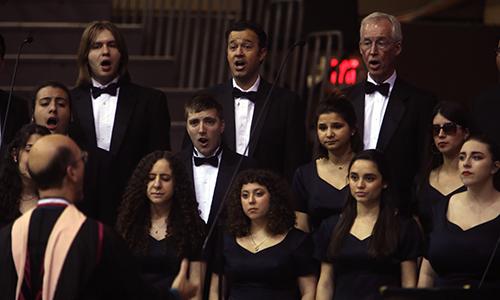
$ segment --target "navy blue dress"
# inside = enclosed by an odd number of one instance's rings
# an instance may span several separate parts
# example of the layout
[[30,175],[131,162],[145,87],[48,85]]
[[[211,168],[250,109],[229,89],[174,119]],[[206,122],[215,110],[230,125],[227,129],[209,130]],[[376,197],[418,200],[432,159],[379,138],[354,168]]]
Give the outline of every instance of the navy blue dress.
[[[447,214],[449,199],[437,205],[433,219],[435,220],[433,229],[430,234],[430,239],[428,248],[427,257],[438,277],[434,281],[434,286],[462,286],[466,283],[476,287],[482,276],[495,247],[496,242],[500,237],[500,216],[466,230],[451,222],[447,218]],[[497,249],[495,256],[485,281],[483,287],[494,287],[498,288],[500,285],[500,249]]]
[[425,234],[427,235],[432,229],[432,221],[433,211],[438,203],[446,202],[449,198],[455,194],[463,192],[466,190],[465,186],[460,187],[446,195],[444,195],[432,186],[428,180],[422,185],[418,194],[417,203],[417,213]]
[[327,252],[333,231],[339,219],[339,216],[333,216],[324,221],[317,233],[316,238],[316,242],[315,258],[324,262],[329,262],[333,264],[334,274],[334,294],[333,299],[338,300],[350,300],[355,299],[359,300],[378,299],[382,299],[379,292],[380,286],[390,286],[401,287],[401,262],[416,259],[421,253],[422,238],[417,223],[412,219],[399,217],[399,225],[400,229],[398,246],[395,252],[391,256],[382,258],[376,258],[368,254],[368,244],[372,237],[370,236],[361,241],[351,233],[347,236],[342,246],[339,254],[332,261],[327,258]]
[[297,278],[317,273],[318,265],[312,257],[313,251],[313,243],[309,235],[293,227],[281,242],[271,247],[263,249],[257,253],[253,253],[242,247],[237,243],[235,237],[228,234],[224,234],[222,251],[217,251],[219,255],[214,272],[225,276],[228,286],[227,297],[231,299],[242,300],[267,299],[271,300],[286,299],[300,299],[300,293],[298,287]]
[[[141,274],[145,281],[149,283],[161,291],[165,289],[165,287],[170,287],[180,268],[182,257],[179,257],[177,251],[174,241],[171,237],[167,237],[159,241],[148,235],[148,246],[147,255],[138,255],[136,256],[140,264]],[[191,261],[200,261],[201,247],[199,253],[189,253],[186,257]]]
[[292,186],[295,195],[296,206],[296,210],[308,214],[312,232],[318,228],[323,220],[333,215],[338,215],[342,211],[347,195],[348,185],[341,189],[337,189],[324,180],[319,177],[315,160],[298,168],[295,173]]

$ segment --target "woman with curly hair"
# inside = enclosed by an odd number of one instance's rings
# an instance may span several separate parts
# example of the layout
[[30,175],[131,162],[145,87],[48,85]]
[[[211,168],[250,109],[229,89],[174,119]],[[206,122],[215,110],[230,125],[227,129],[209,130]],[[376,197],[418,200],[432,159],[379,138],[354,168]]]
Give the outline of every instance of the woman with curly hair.
[[349,192],[345,206],[341,214],[333,216],[325,220],[317,231],[316,250],[315,255],[321,262],[321,270],[318,282],[316,299],[366,299],[382,299],[379,293],[379,287],[383,285],[401,287],[415,287],[417,282],[416,261],[417,257],[421,255],[421,236],[418,225],[413,219],[402,217],[394,208],[394,201],[391,197],[389,170],[382,153],[376,150],[364,150],[355,155],[348,168]]
[[357,130],[355,110],[349,100],[342,94],[337,92],[330,95],[319,103],[315,114],[314,121],[316,132],[314,160],[298,168],[295,173],[292,186],[296,202],[297,226],[306,231],[315,231],[323,220],[334,214],[339,214],[344,204],[347,193],[347,167],[355,153],[362,149],[361,139]]
[[50,134],[50,131],[45,127],[34,124],[26,124],[17,133],[15,137],[7,147],[3,157],[0,169],[0,227],[13,221],[23,213],[36,206],[38,199],[38,195],[37,190],[28,172],[27,162],[29,153],[32,146],[40,137]]
[[309,235],[298,229],[294,228],[295,216],[290,200],[291,196],[286,182],[271,172],[260,170],[248,170],[240,173],[232,188],[227,207],[227,231],[222,240],[210,289],[210,299],[228,298],[233,299],[314,299],[316,280],[315,274],[317,267],[312,258],[313,244]]
[[[205,233],[205,225],[199,214],[198,208],[191,182],[181,162],[168,151],[156,151],[144,157],[138,164],[130,179],[125,191],[118,215],[117,229],[140,262],[143,277],[160,290],[171,285],[174,278],[178,272],[182,258],[187,258],[191,261],[189,277],[194,279],[198,286],[202,287],[201,280],[204,274],[204,265],[201,261],[201,248]],[[202,291],[200,287],[195,299],[201,299]]]

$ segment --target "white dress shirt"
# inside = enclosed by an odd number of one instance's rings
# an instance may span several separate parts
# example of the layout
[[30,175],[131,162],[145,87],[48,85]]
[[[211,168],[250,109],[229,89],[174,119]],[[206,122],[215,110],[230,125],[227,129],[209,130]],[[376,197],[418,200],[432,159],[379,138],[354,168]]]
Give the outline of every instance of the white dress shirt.
[[[248,156],[248,149],[245,153],[245,150],[249,142],[250,137],[251,127],[253,117],[255,104],[248,99],[244,98],[236,98],[234,107],[235,109],[235,131],[236,153],[243,155]],[[234,87],[244,92],[257,92],[260,82],[260,76],[258,76],[257,80],[249,89],[245,90],[239,87],[233,77],[233,87]]]
[[[99,97],[95,98],[91,95],[95,129],[97,146],[104,150],[109,151],[110,147],[115,117],[118,99],[120,88],[118,87],[116,96],[112,96],[108,94],[101,94]],[[104,88],[110,85],[110,84],[118,82],[118,77],[104,86],[92,78],[93,87]]]
[[[364,131],[363,137],[364,149],[374,149],[376,148],[379,136],[385,113],[396,78],[396,71],[383,83],[389,83],[389,93],[387,97],[381,94],[377,91],[371,94],[365,94],[364,119]],[[369,73],[368,75],[367,81],[376,85],[378,84],[371,77]]]
[[[206,157],[194,149],[193,154],[192,160],[193,176],[196,198],[198,203],[198,207],[201,213],[200,214],[201,217],[207,224],[210,213],[216,183],[222,155],[222,150],[218,155],[218,168],[208,164],[204,164],[199,166],[195,166],[194,161],[194,156],[199,157]],[[216,153],[220,150],[218,149],[213,153]]]

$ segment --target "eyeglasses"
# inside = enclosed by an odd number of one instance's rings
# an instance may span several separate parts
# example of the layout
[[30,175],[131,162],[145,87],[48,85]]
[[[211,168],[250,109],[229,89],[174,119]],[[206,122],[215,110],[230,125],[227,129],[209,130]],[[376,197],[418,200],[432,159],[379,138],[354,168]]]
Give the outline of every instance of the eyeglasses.
[[367,38],[368,39],[364,39],[359,43],[362,50],[367,50],[372,48],[373,44],[375,44],[375,47],[380,50],[384,51],[388,49],[391,45],[395,43],[393,40],[385,38],[375,39],[377,40],[373,41]]
[[432,133],[434,137],[439,135],[441,130],[443,130],[443,133],[447,135],[455,135],[457,131],[458,127],[460,127],[461,126],[451,122],[450,122],[440,125],[436,125],[438,124],[432,125]]

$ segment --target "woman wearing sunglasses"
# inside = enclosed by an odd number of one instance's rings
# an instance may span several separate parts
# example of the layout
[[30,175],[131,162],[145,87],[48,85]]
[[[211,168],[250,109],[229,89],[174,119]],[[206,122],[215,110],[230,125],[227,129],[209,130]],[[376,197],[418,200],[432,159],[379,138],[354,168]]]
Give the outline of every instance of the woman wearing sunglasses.
[[467,284],[473,287],[498,288],[500,281],[500,170],[500,149],[487,136],[472,136],[463,145],[459,154],[459,174],[467,190],[454,195],[447,200],[437,204],[433,212],[433,228],[429,235],[429,246],[421,268],[418,287],[439,287],[448,286],[461,287]]
[[438,203],[444,201],[456,193],[463,192],[465,188],[460,178],[460,174],[458,168],[458,158],[460,150],[465,140],[469,134],[466,121],[466,112],[463,106],[458,103],[444,101],[437,104],[433,111],[432,128],[432,140],[429,141],[428,164],[424,168],[417,187],[417,213],[425,233],[428,233],[431,227],[432,208]]

